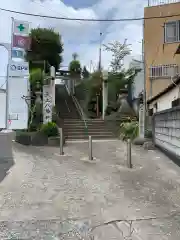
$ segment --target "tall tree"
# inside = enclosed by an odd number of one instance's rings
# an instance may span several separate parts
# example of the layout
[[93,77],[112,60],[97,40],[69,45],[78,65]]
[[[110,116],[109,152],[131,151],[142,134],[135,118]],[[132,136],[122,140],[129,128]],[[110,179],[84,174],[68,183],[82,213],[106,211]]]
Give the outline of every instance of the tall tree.
[[69,69],[71,77],[76,77],[80,78],[81,76],[81,65],[79,60],[77,60],[78,55],[77,53],[73,53],[72,56],[73,60],[71,61],[69,65]]
[[111,52],[112,54],[112,59],[110,63],[110,67],[112,68],[112,72],[117,73],[122,71],[123,64],[124,66],[123,61],[126,56],[130,55],[131,51],[132,50],[128,47],[131,45],[127,44],[127,40],[125,40],[123,44],[118,41],[115,41],[111,43],[108,43],[108,45],[104,45],[105,49],[105,51]]
[[87,66],[84,66],[82,71],[82,75],[84,79],[85,79],[89,78],[90,74],[86,67]]
[[40,62],[41,68],[43,67],[44,60],[46,64],[46,68],[47,70],[47,65],[55,66],[56,72],[59,68],[59,66],[62,61],[63,44],[61,38],[60,34],[56,32],[52,29],[40,28],[35,28],[37,29],[32,29],[30,34],[31,40],[31,42],[30,51],[27,51],[26,56],[26,60],[29,61],[31,69],[33,67],[37,67],[37,66],[36,62]]

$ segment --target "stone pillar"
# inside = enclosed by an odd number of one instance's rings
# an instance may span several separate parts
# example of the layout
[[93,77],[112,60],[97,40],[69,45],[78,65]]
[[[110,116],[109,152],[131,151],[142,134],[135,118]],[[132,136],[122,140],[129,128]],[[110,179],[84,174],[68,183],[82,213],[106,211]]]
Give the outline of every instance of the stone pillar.
[[106,109],[108,105],[108,80],[107,82],[108,78],[108,71],[104,71],[102,72],[103,84],[103,118],[104,120],[105,116]]
[[53,106],[52,101],[52,90],[50,85],[44,85],[43,88],[43,122],[44,124],[52,121],[52,106],[53,108],[52,104]]
[[107,82],[103,81],[103,120],[105,118],[105,114],[107,106],[108,106],[108,86]]
[[51,66],[50,70],[50,74],[52,78],[51,82],[52,92],[52,103],[54,107],[55,105],[55,67]]
[[141,138],[145,138],[145,131],[144,122],[145,122],[144,115],[145,117],[144,112],[144,105],[142,104],[140,104],[139,109],[139,137]]

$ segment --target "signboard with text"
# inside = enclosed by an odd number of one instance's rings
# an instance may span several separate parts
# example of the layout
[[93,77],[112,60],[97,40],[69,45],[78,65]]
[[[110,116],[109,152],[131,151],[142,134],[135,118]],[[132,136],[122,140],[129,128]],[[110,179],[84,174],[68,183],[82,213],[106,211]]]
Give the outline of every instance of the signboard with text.
[[17,62],[11,61],[9,65],[9,69],[8,73],[9,77],[22,77],[29,76],[29,66],[28,62]]
[[9,102],[8,113],[9,111],[8,117],[9,125],[9,129],[27,129],[28,125],[28,106],[26,102],[23,98],[23,96],[27,96],[28,90],[28,85],[29,79],[28,77],[24,78],[20,77],[9,77],[8,83],[8,87],[9,95],[8,93]]
[[16,47],[16,48],[20,48],[24,49],[29,50],[31,42],[31,40],[29,36],[20,36],[14,35],[13,38],[13,48]]
[[43,88],[43,122],[44,124],[52,121],[52,109],[53,105],[52,98],[52,89],[50,85],[44,85]]

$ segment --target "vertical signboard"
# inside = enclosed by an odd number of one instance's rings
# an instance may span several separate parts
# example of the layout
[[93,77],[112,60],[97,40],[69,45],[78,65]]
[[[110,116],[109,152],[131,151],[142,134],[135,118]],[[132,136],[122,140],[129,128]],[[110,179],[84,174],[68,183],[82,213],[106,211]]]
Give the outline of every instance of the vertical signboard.
[[12,31],[11,48],[12,46],[11,53],[11,58],[15,58],[24,59],[25,50],[29,49],[31,44],[31,39],[29,35],[30,27],[30,23],[25,21],[15,20],[17,19],[12,18]]
[[43,88],[43,122],[44,124],[52,121],[52,109],[53,105],[52,98],[52,89],[51,85],[44,85]]
[[28,125],[28,106],[23,97],[28,95],[29,77],[29,64],[26,62],[17,62],[11,61],[8,68],[8,99],[7,97],[8,103],[8,112],[7,117],[8,117],[7,121],[11,124],[9,124],[9,129],[27,129]]

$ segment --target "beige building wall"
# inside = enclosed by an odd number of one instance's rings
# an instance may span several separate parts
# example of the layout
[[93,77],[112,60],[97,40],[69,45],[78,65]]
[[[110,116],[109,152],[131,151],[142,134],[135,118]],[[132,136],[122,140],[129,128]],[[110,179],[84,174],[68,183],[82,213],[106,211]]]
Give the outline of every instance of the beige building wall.
[[[178,3],[167,4],[163,5],[150,7],[146,7],[144,11],[144,17],[146,18],[144,22],[144,49],[145,53],[146,73],[146,89],[147,99],[151,98],[168,86],[168,85],[172,83],[171,79],[153,79],[151,86],[151,81],[149,77],[149,70],[150,66],[154,66],[168,64],[176,64],[180,65],[180,55],[174,55],[180,43],[180,42],[174,43],[164,43],[164,23],[175,20],[180,20],[180,6],[180,2]],[[146,19],[153,17],[162,17],[167,16],[169,17],[162,18]],[[179,16],[171,17],[169,15],[179,15]]]

